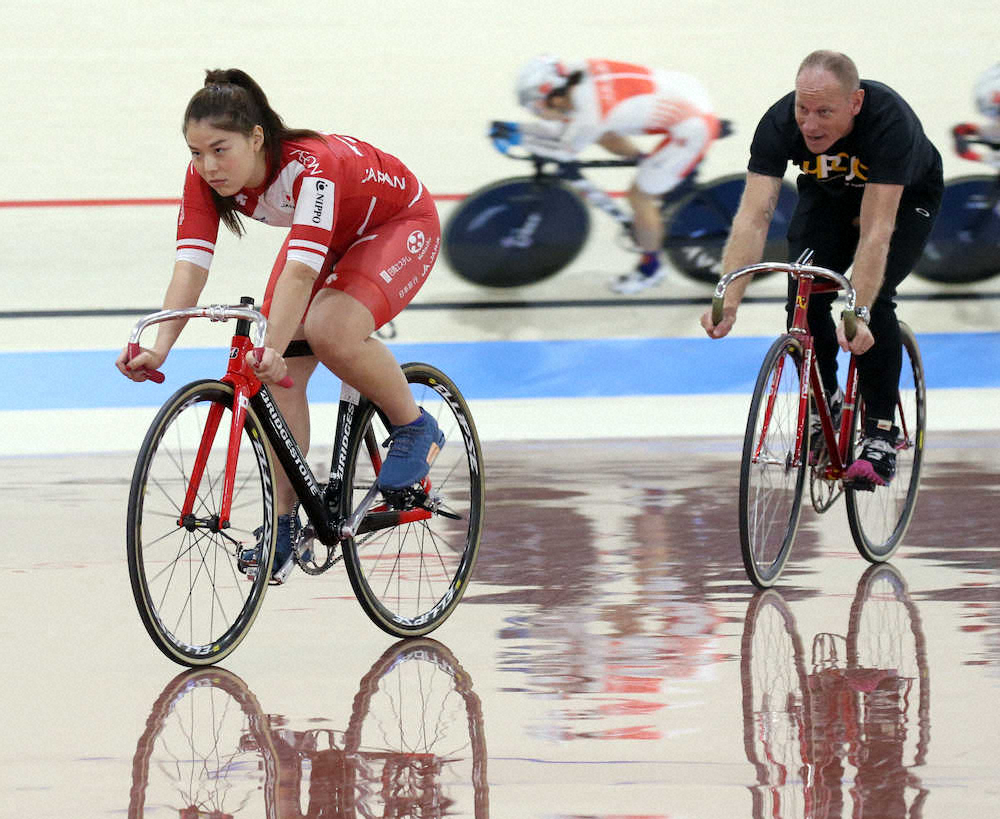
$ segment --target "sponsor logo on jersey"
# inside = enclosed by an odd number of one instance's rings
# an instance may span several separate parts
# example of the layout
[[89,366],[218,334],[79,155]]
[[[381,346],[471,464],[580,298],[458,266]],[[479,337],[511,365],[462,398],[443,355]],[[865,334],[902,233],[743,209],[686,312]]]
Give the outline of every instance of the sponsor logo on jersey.
[[321,171],[319,160],[312,154],[300,149],[295,149],[289,152],[304,168],[309,175],[314,175]]
[[410,255],[405,255],[390,266],[380,271],[379,275],[386,283],[390,283],[395,275],[408,263],[413,259]]
[[369,167],[365,172],[362,180],[363,184],[372,181],[392,187],[401,190],[405,190],[406,182],[405,178],[400,177],[388,174],[380,170]]
[[308,177],[303,179],[293,220],[293,224],[300,224],[320,228],[327,231],[332,230],[333,222],[335,185],[332,181],[316,177]]
[[853,186],[863,186],[868,178],[868,166],[864,164],[856,157],[843,152],[833,155],[821,154],[816,156],[815,161],[805,160],[798,164],[802,172],[815,177],[818,182],[825,182],[835,179],[842,178],[844,182]]
[[413,254],[419,254],[426,244],[426,236],[421,230],[414,230],[407,238],[407,250]]

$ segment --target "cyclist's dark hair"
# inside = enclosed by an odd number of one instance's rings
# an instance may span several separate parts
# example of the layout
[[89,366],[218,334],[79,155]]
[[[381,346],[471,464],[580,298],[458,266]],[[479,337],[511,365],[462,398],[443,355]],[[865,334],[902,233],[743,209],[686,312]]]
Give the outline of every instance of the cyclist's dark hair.
[[[289,129],[278,113],[271,108],[262,89],[247,73],[238,68],[207,70],[203,87],[193,95],[186,108],[182,131],[186,133],[189,122],[207,120],[212,127],[250,137],[256,125],[260,125],[263,131],[269,177],[265,182],[270,183],[279,171],[282,145],[285,140],[320,136],[317,132],[306,129]],[[222,222],[238,237],[245,233],[234,198],[220,196],[213,188],[211,192],[214,204]]]
[[799,67],[796,78],[807,68],[816,68],[828,71],[836,77],[846,93],[850,94],[859,89],[860,85],[858,70],[852,59],[843,53],[827,50],[818,50],[809,54],[802,62]]
[[554,97],[561,96],[568,96],[572,88],[577,85],[582,81],[584,74],[583,70],[577,70],[569,74],[565,83],[558,88],[550,92],[546,96],[546,102],[551,101]]

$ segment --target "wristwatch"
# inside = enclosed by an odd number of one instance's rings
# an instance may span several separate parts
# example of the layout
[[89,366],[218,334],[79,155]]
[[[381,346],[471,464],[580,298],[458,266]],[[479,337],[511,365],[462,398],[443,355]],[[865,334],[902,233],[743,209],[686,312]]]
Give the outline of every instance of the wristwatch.
[[868,325],[870,321],[870,309],[866,306],[856,306],[853,311],[856,317]]

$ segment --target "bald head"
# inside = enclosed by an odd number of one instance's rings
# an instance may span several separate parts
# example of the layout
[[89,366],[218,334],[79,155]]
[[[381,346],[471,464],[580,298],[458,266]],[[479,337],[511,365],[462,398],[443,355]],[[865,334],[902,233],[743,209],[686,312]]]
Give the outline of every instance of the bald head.
[[817,50],[808,55],[800,64],[796,77],[797,82],[803,74],[827,73],[833,76],[846,94],[859,90],[860,84],[859,76],[855,63],[846,55],[842,53],[828,50]]

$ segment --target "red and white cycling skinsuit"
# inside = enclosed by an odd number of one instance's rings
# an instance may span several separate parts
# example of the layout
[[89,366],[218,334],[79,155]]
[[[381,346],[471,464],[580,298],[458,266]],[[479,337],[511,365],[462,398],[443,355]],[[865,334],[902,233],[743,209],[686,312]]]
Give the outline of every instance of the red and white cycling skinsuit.
[[653,195],[665,193],[677,185],[695,166],[719,132],[719,123],[707,93],[697,80],[685,74],[606,60],[591,59],[578,64],[567,65],[567,72],[583,71],[583,80],[570,90],[573,109],[565,123],[532,123],[522,129],[533,148],[532,137],[553,141],[554,154],[574,155],[609,133],[624,135],[662,134],[666,137],[639,163],[636,184],[643,192]]
[[[268,169],[270,182],[258,188],[244,188],[234,196],[240,212],[266,224],[291,228],[276,260],[266,290],[262,310],[268,312],[273,290],[288,258],[304,263],[318,273],[312,296],[325,286],[344,291],[368,307],[378,328],[399,313],[421,287],[437,257],[440,245],[440,227],[435,203],[417,178],[395,157],[356,139],[338,134],[284,142],[277,174]],[[188,169],[178,221],[176,258],[210,269],[220,220],[208,185],[191,164]]]

